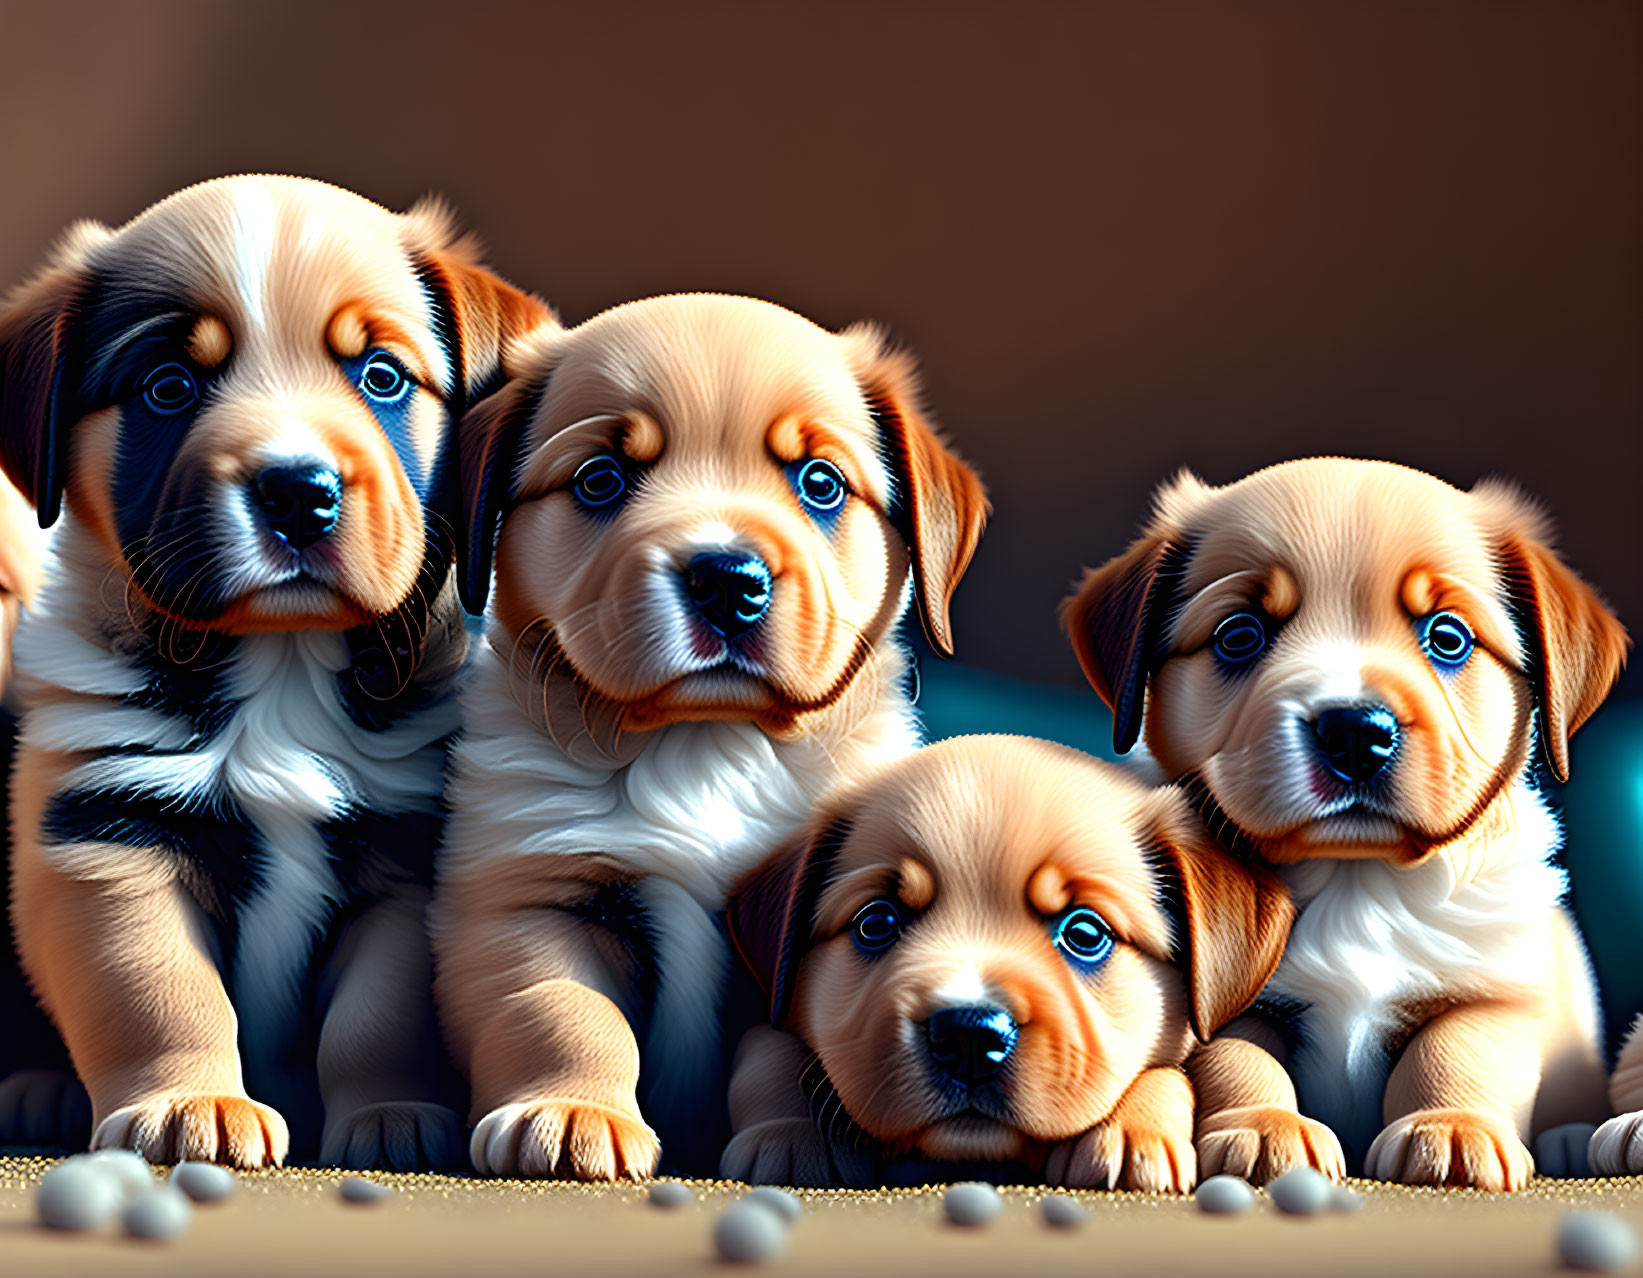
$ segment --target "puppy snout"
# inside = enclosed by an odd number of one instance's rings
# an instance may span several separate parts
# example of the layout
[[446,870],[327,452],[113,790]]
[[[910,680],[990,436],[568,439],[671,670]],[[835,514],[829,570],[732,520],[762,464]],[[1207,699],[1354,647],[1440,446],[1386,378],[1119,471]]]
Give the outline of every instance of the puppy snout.
[[999,1007],[970,1005],[942,1008],[931,1015],[925,1025],[928,1055],[937,1069],[956,1082],[972,1086],[988,1081],[1001,1071],[1014,1050],[1019,1031],[1013,1016]]
[[715,631],[726,639],[733,639],[756,626],[768,611],[771,595],[771,573],[763,560],[751,554],[736,552],[712,552],[695,555],[683,571],[686,593],[695,612]]
[[1390,765],[1397,751],[1399,736],[1398,721],[1388,708],[1377,703],[1331,707],[1321,711],[1313,721],[1312,730],[1320,753],[1330,771],[1341,780],[1351,784],[1363,783],[1376,777]]
[[264,523],[275,536],[299,551],[314,544],[329,534],[337,524],[342,493],[342,480],[335,470],[318,463],[298,463],[265,467],[254,476],[252,487],[255,502]]

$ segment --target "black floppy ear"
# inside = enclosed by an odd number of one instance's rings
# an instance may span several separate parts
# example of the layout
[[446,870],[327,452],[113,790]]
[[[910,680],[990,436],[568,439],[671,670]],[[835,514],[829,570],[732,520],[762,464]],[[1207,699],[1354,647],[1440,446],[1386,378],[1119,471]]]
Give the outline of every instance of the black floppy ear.
[[792,1005],[794,979],[804,954],[819,898],[849,832],[848,822],[836,819],[811,823],[800,835],[766,860],[733,889],[728,899],[727,920],[732,941],[739,955],[770,998],[770,1024],[782,1029]]
[[488,596],[495,543],[502,518],[513,506],[513,474],[520,460],[526,434],[545,394],[548,375],[545,371],[538,376],[515,378],[468,411],[458,426],[458,485],[461,495],[457,557],[458,595],[469,614],[483,614]]

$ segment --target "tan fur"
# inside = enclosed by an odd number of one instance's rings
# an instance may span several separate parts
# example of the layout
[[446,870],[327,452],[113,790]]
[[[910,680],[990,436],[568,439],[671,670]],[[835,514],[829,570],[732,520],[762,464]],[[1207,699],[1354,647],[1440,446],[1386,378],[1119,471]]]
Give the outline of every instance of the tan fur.
[[[1554,849],[1518,846],[1519,831],[1549,829],[1520,782],[1531,756],[1531,716],[1538,707],[1546,758],[1559,777],[1567,775],[1567,738],[1607,695],[1625,655],[1626,633],[1600,600],[1549,548],[1546,519],[1512,488],[1489,482],[1464,493],[1415,470],[1381,463],[1318,459],[1282,464],[1216,490],[1186,475],[1162,489],[1147,532],[1124,554],[1088,574],[1065,610],[1066,625],[1091,684],[1116,711],[1120,739],[1138,723],[1144,694],[1146,745],[1169,777],[1197,776],[1234,833],[1271,863],[1295,867],[1291,883],[1307,882],[1313,860],[1369,859],[1412,873],[1435,857],[1449,863],[1455,892]],[[1517,904],[1533,937],[1513,942],[1511,960],[1540,968],[1533,979],[1473,967],[1385,1009],[1406,1043],[1387,1083],[1384,1134],[1370,1157],[1391,1179],[1515,1189],[1533,1166],[1524,1142],[1550,1125],[1598,1117],[1595,993],[1583,949],[1567,915],[1550,896]],[[1293,782],[1287,734],[1298,709],[1333,699],[1382,702],[1399,721],[1398,761],[1372,811],[1317,818]],[[1240,1128],[1232,1115],[1200,1122],[1200,1159],[1229,1159],[1242,1174],[1269,1175],[1295,1162],[1318,1162],[1314,1140],[1270,1066],[1230,1047],[1221,1105],[1268,1109],[1260,1123]],[[1210,650],[1211,633],[1225,616],[1261,608],[1283,625],[1257,664],[1233,678],[1220,673]],[[1460,614],[1477,637],[1464,667],[1440,678],[1418,644],[1415,622],[1438,609]]]
[[[1051,1183],[1180,1191],[1195,1183],[1191,1090],[1181,1069],[1197,1032],[1205,1038],[1247,1004],[1278,960],[1291,912],[1286,896],[1270,876],[1240,867],[1194,825],[1178,795],[1141,786],[1120,771],[1058,746],[1023,738],[975,737],[945,740],[825,800],[805,835],[754,873],[731,896],[730,923],[741,950],[772,995],[779,1028],[754,1031],[740,1052],[731,1091],[735,1137],[722,1164],[726,1176],[860,1177],[852,1151],[833,1147],[811,1120],[794,1072],[812,1049],[851,1121],[892,1158],[1024,1160],[1043,1169]],[[949,1112],[930,1080],[918,1027],[958,989],[1008,1012],[1020,1031],[996,1100],[982,1114]],[[1110,927],[1117,944],[1093,975],[1081,975],[1056,948],[1050,931],[1054,917],[1073,905],[1093,908]],[[864,962],[849,935],[854,915],[875,898],[898,901],[908,920],[898,943]],[[1170,881],[1182,896],[1186,935],[1175,937],[1161,901]]]

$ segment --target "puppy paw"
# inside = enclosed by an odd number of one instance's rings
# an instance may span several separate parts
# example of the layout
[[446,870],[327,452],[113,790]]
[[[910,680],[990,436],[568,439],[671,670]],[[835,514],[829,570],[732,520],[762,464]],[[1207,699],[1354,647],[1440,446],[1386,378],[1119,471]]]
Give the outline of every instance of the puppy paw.
[[475,1128],[468,1149],[477,1172],[498,1176],[587,1180],[643,1179],[654,1173],[661,1152],[658,1137],[637,1114],[590,1102],[547,1098],[499,1106],[484,1117]]
[[872,1160],[868,1156],[827,1141],[810,1118],[792,1118],[761,1122],[736,1134],[725,1149],[720,1161],[720,1177],[752,1184],[787,1185],[805,1187],[867,1187],[873,1180]]
[[1571,1122],[1547,1129],[1534,1137],[1533,1154],[1535,1167],[1541,1175],[1564,1179],[1585,1178],[1591,1175],[1588,1152],[1590,1144],[1598,1129],[1593,1124],[1582,1122]]
[[1327,1126],[1287,1109],[1274,1106],[1252,1106],[1227,1110],[1202,1119],[1196,1143],[1200,1176],[1207,1177],[1219,1174],[1234,1175],[1260,1186],[1297,1167],[1311,1168],[1338,1182],[1345,1174],[1344,1156],[1336,1135]]
[[54,1070],[26,1070],[15,1072],[0,1082],[0,1146],[42,1147],[79,1150],[87,1147],[91,1129],[91,1106],[85,1090],[72,1074]]
[[1050,1147],[1045,1166],[1045,1184],[1057,1187],[1115,1189],[1183,1193],[1192,1189],[1197,1179],[1197,1159],[1188,1131],[1176,1133],[1158,1127],[1127,1125],[1119,1120],[1109,1120],[1071,1139]]
[[1643,1172],[1643,1111],[1635,1111],[1609,1119],[1599,1127],[1591,1138],[1588,1147],[1590,1174],[1602,1176],[1634,1175]]
[[1366,1157],[1366,1175],[1372,1178],[1414,1185],[1466,1187],[1509,1192],[1523,1188],[1534,1173],[1534,1160],[1510,1121],[1502,1115],[1452,1109],[1430,1109],[1415,1112],[1391,1124],[1376,1137]]
[[320,1158],[323,1164],[355,1170],[381,1170],[401,1172],[434,1171],[455,1168],[460,1158],[464,1135],[464,1125],[456,1112],[439,1104],[419,1102],[387,1102],[363,1106],[326,1127]]
[[156,1097],[115,1110],[98,1126],[91,1139],[91,1148],[133,1148],[153,1164],[168,1164],[183,1161],[211,1161],[238,1168],[251,1169],[283,1163],[290,1142],[286,1122],[279,1113],[244,1096],[185,1094]]

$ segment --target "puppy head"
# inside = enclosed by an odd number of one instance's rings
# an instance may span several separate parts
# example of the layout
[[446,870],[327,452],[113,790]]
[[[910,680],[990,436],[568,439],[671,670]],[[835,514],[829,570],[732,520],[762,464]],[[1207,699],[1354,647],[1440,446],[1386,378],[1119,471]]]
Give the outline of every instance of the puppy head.
[[471,413],[463,426],[463,484],[469,552],[458,565],[469,610],[484,606],[495,535],[495,618],[524,650],[549,651],[598,696],[619,707],[623,726],[644,729],[679,720],[750,719],[778,733],[833,703],[904,610],[910,564],[930,640],[950,653],[949,600],[979,538],[988,507],[978,478],[944,446],[919,413],[912,364],[864,326],[833,334],[773,304],[731,296],[687,295],[630,302],[571,330],[544,333],[524,374]]
[[438,206],[425,204],[401,216],[341,189],[304,179],[252,176],[209,181],[167,198],[116,231],[89,222],[73,227],[44,271],[0,308],[0,462],[50,525],[64,499],[158,613],[186,626],[234,631],[346,628],[394,610],[412,593],[428,556],[448,561],[448,538],[430,537],[423,506],[436,495],[448,415],[497,372],[509,341],[548,317],[544,307],[483,271]]
[[739,950],[772,996],[773,1022],[792,1028],[813,1049],[851,1119],[893,1150],[946,1160],[1025,1158],[1102,1120],[1142,1068],[1181,1061],[1194,1033],[1202,1040],[1249,1004],[1278,963],[1293,914],[1288,896],[1268,874],[1236,863],[1200,830],[1177,791],[1143,787],[1119,770],[1062,747],[1021,737],[953,738],[914,753],[867,782],[825,800],[807,833],[751,874],[730,897],[729,924]]
[[1275,863],[1313,857],[1370,857],[1411,865],[1467,834],[1526,765],[1536,732],[1555,775],[1567,778],[1567,737],[1597,708],[1617,676],[1628,643],[1623,629],[1591,589],[1550,551],[1545,518],[1514,489],[1494,481],[1462,492],[1422,472],[1386,463],[1317,458],[1275,466],[1218,490],[1185,476],[1163,489],[1148,533],[1122,556],[1089,573],[1065,609],[1065,621],[1087,676],[1115,712],[1115,745],[1133,745],[1145,715],[1148,746],[1171,775],[1196,774],[1225,815]]

